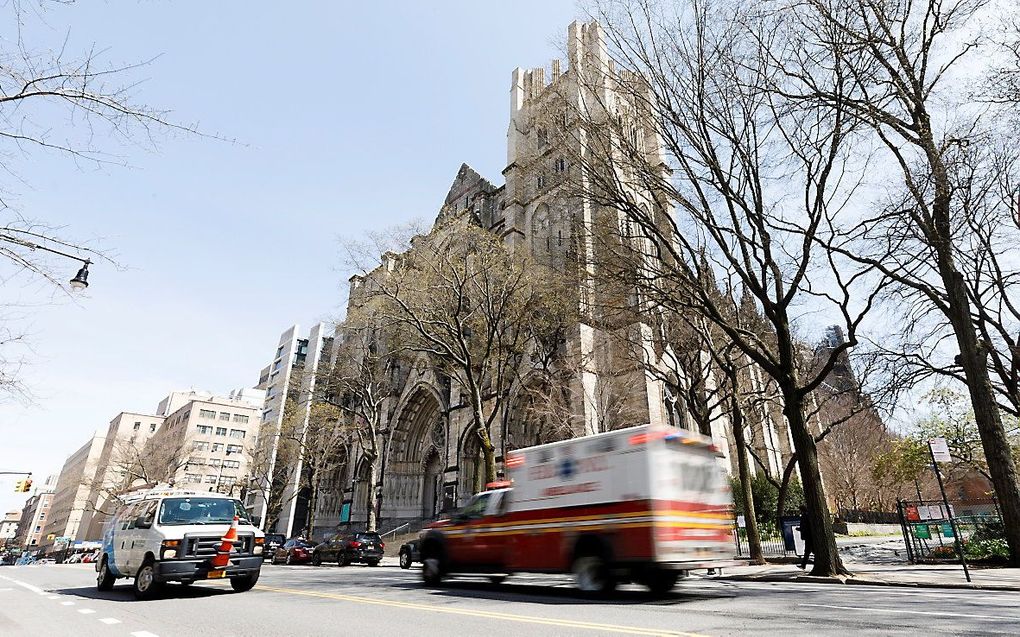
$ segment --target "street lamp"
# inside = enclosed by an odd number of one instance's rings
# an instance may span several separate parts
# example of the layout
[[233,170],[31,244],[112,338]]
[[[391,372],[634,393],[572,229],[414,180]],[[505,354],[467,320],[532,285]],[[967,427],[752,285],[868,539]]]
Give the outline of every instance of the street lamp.
[[83,290],[88,287],[88,266],[91,262],[89,260],[85,260],[82,267],[78,271],[76,275],[71,279],[69,283],[72,289],[79,291]]
[[[5,241],[26,247],[32,250],[43,250],[61,256],[79,261],[83,264],[76,274],[69,282],[70,287],[76,291],[84,290],[88,285],[88,267],[91,263],[90,259],[71,254],[30,241],[29,240],[7,234],[7,232],[26,232],[10,228],[2,228],[4,232],[0,232],[0,241]],[[39,236],[32,233],[25,233],[31,236]]]

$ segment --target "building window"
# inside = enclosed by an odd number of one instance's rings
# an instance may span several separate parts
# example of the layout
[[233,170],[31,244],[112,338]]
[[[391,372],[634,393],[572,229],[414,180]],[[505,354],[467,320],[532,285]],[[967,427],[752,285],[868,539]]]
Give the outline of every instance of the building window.
[[281,366],[282,362],[281,360],[277,360],[274,364],[273,366],[273,370],[279,370]]
[[220,412],[219,415],[219,420],[224,421],[230,421],[231,416],[229,413],[225,412]]
[[560,157],[555,160],[554,165],[554,172],[559,173],[563,173],[566,169],[566,162],[564,158]]
[[204,425],[197,425],[197,427],[199,434],[208,435],[213,432],[213,427]]
[[237,454],[241,453],[243,449],[241,445],[227,445],[226,450],[228,454]]
[[241,414],[235,414],[233,417],[233,422],[236,423],[247,424],[249,421],[249,416]]
[[141,422],[135,422],[133,426],[133,430],[136,431],[140,430]]
[[214,443],[212,446],[211,450],[212,452],[216,452],[220,451],[223,447],[223,443]]
[[240,467],[240,462],[232,460],[224,460],[222,464],[223,468],[228,469],[235,469]]
[[230,431],[230,437],[234,438],[245,439],[246,433],[244,430],[232,429]]
[[207,464],[205,458],[199,457],[192,457],[194,458],[189,458],[188,463],[189,465],[193,465],[200,466]]
[[150,426],[150,433],[152,433],[156,431],[157,425],[156,423],[151,423]]
[[200,409],[199,414],[200,417],[203,418],[215,419],[216,415],[216,412],[212,410]]
[[205,477],[205,482],[208,484],[215,484],[218,478],[214,475],[209,475]]
[[224,485],[234,485],[236,477],[232,476],[223,476],[219,478],[219,484]]
[[193,444],[192,449],[196,451],[204,451],[208,449],[209,443],[205,441],[194,441]]
[[185,481],[191,483],[201,483],[202,477],[201,475],[187,473],[189,474],[185,474]]
[[537,131],[538,144],[541,149],[547,145],[548,145],[548,138],[547,131],[543,128],[539,128]]
[[209,466],[217,467],[221,465],[222,461],[221,459],[217,458],[211,458],[207,461]]
[[541,189],[545,187],[545,177],[543,174],[539,174],[537,180],[537,186],[540,190]]
[[227,428],[225,427],[216,427],[215,430],[215,435],[218,436],[226,436],[227,434]]

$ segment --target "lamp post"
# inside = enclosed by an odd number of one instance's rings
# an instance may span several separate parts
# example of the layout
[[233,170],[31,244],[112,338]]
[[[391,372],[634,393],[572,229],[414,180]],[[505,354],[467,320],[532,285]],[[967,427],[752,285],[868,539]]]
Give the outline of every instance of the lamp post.
[[0,233],[0,241],[4,241],[25,247],[31,250],[41,250],[81,262],[82,266],[75,275],[69,282],[70,287],[76,291],[81,291],[88,287],[88,266],[92,263],[90,259],[51,248],[20,237],[14,236],[8,233],[14,232],[26,234],[30,236],[38,236],[34,234],[10,228],[4,228]]

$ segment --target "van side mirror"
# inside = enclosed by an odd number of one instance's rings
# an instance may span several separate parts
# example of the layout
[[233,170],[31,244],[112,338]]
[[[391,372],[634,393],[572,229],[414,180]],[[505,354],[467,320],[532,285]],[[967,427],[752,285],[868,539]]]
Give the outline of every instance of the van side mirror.
[[144,529],[151,528],[152,524],[152,520],[145,516],[138,516],[135,521],[135,528]]

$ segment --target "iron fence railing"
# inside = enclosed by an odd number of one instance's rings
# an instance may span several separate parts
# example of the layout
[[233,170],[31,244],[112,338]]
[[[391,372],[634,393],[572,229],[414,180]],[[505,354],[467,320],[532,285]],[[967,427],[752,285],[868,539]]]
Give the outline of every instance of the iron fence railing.
[[908,558],[911,563],[928,562],[958,562],[953,525],[958,530],[963,550],[969,560],[995,560],[1005,548],[1004,530],[996,500],[989,499],[951,502],[949,512],[942,501],[915,500],[898,502],[898,513]]

